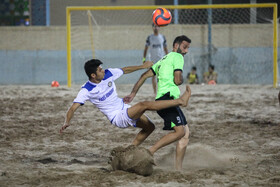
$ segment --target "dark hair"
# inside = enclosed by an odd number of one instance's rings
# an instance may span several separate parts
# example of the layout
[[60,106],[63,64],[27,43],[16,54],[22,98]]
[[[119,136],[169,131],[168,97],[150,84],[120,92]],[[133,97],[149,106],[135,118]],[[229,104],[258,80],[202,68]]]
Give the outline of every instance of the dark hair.
[[197,69],[195,65],[194,67],[193,65],[192,70],[195,70],[196,72]]
[[176,43],[180,44],[184,41],[189,42],[187,43],[191,43],[191,39],[184,35],[180,35],[182,36],[178,36],[174,39],[173,43],[173,47]]
[[97,69],[99,65],[103,64],[100,60],[96,59],[92,59],[88,61],[84,64],[84,68],[85,72],[89,78],[89,79],[91,78],[91,74],[93,73],[96,74]]
[[214,68],[214,65],[210,64],[209,67],[214,70],[215,66]]

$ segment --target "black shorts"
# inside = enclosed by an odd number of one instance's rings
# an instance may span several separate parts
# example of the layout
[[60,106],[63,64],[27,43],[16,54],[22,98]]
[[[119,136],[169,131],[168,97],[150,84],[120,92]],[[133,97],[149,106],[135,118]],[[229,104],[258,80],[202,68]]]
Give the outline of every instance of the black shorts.
[[[179,106],[175,107],[172,107],[157,111],[157,112],[164,120],[164,125],[163,130],[173,130],[173,127],[176,126],[186,125],[187,123],[186,119],[184,115]],[[168,91],[168,93],[161,97],[155,100],[173,100],[173,97],[170,97],[170,93]]]

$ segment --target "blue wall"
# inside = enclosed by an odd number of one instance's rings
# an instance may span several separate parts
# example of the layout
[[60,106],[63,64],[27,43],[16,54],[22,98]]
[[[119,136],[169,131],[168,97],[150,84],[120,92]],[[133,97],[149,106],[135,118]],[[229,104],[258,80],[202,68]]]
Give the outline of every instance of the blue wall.
[[66,63],[66,51],[13,51],[0,51],[0,68],[1,66],[0,73],[0,84],[49,84],[53,80],[58,80],[62,82],[62,83],[66,83],[67,64]]
[[[67,72],[66,51],[26,51],[8,50],[6,51],[0,51],[0,84],[50,84],[52,80],[56,80],[63,84],[67,84]],[[218,83],[233,84],[272,84],[273,82],[272,48],[240,48],[236,49],[222,48],[218,48],[212,56],[212,61],[215,66],[215,71],[218,72]],[[96,58],[98,58],[104,62],[103,68],[116,67],[122,67],[141,64],[143,50],[119,51],[106,51],[96,51]],[[194,64],[197,68],[201,83],[202,73],[207,70],[208,66],[208,60],[206,56],[201,55],[203,49],[191,48],[189,54],[185,56],[184,78]],[[82,56],[77,52],[73,52],[72,77],[73,83],[81,84],[87,80],[83,67],[84,62],[92,56],[91,51],[83,51],[83,58],[79,57]],[[123,76],[116,82],[121,83],[128,83],[132,84],[136,82],[140,75],[146,70],[142,70],[137,72]],[[278,60],[278,69],[280,69],[279,62]],[[150,79],[147,83],[151,83]],[[280,58],[278,53],[278,59]]]

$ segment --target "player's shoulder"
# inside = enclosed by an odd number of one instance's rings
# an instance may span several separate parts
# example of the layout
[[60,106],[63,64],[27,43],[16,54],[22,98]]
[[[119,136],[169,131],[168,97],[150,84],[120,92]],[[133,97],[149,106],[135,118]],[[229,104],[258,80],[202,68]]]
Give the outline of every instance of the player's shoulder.
[[182,55],[180,53],[176,52],[172,52],[174,51],[171,52],[167,55],[169,56],[177,60],[177,59],[182,60],[184,59]]
[[155,35],[151,34],[147,36],[147,40],[149,40]]
[[113,72],[112,71],[114,70],[110,69],[105,69],[105,74],[103,80],[105,80],[113,76]]
[[209,76],[209,72],[204,72],[203,76],[204,75],[205,76]]
[[165,35],[164,35],[160,33],[159,32],[158,36],[164,38],[165,38]]
[[88,81],[81,87],[81,91],[79,92],[86,92],[84,93],[89,92],[90,92],[97,86],[93,84],[89,81]]
[[123,74],[124,74],[123,69],[121,68],[109,68],[105,70],[105,75],[103,80],[105,80],[115,75],[117,76]]

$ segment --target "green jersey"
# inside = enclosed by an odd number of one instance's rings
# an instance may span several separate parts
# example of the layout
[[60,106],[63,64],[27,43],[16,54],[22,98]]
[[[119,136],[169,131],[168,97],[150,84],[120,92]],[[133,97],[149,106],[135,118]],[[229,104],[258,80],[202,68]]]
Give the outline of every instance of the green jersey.
[[174,83],[174,71],[178,70],[183,71],[184,62],[184,58],[183,57],[180,53],[174,52],[170,52],[170,53],[163,57],[162,59],[152,66],[152,70],[153,70],[158,79],[158,89],[156,99],[160,98],[161,97],[167,93],[170,92],[170,96],[174,98],[175,99],[179,98],[180,94],[180,90],[178,86]]

